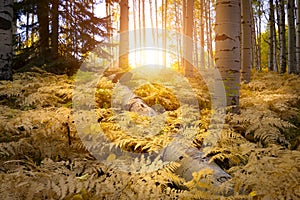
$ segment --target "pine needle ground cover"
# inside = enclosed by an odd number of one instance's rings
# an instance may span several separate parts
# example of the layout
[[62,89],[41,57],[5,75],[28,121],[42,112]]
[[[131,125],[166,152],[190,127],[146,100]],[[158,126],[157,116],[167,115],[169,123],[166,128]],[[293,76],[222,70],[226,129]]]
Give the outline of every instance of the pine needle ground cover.
[[[217,144],[207,156],[231,175],[232,179],[226,182],[219,188],[214,187],[209,181],[203,183],[203,178],[208,177],[212,172],[206,169],[193,174],[194,179],[187,181],[175,174],[178,163],[174,162],[156,171],[138,174],[121,172],[100,163],[90,155],[78,136],[74,123],[72,112],[72,94],[74,86],[74,80],[65,76],[59,76],[43,72],[29,72],[14,74],[14,82],[0,81],[0,88],[0,199],[167,199],[300,199],[300,193],[299,183],[300,173],[300,77],[295,75],[281,75],[270,73],[254,73],[251,83],[241,86],[241,113],[237,115],[228,114],[220,137]],[[110,105],[114,83],[104,77],[99,81],[95,97],[96,109],[103,129],[115,145],[129,151],[141,152],[146,151],[154,151],[168,143],[171,136],[176,134],[180,125],[179,120],[180,110],[178,102],[170,90],[165,89],[159,84],[153,84],[145,85],[134,91],[139,96],[150,106],[157,104],[163,105],[163,110],[166,114],[166,123],[159,133],[150,138],[142,139],[126,135],[116,124]],[[197,120],[197,133],[193,140],[194,145],[200,149],[207,132],[210,121],[211,112],[209,95],[204,83],[197,79],[190,81],[198,100],[201,116]],[[137,124],[150,123],[147,117],[142,118],[131,112],[131,119]],[[93,132],[93,126],[86,131]],[[112,154],[107,159],[114,159]],[[223,191],[230,190],[230,194]],[[184,96],[189,97],[188,92]]]

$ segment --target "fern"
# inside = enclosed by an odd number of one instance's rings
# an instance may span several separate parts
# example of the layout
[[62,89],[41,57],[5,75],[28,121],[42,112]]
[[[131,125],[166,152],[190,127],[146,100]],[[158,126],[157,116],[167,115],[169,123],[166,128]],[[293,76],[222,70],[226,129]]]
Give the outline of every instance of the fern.
[[242,169],[240,169],[234,172],[234,178],[239,186],[234,190],[247,192],[256,198],[281,199],[286,198],[295,199],[299,198],[299,193],[296,188],[298,187],[299,173],[299,161],[300,155],[298,151],[288,151],[278,147],[274,146],[268,148],[262,149],[258,149],[251,153],[248,164]]
[[291,144],[285,139],[284,134],[292,128],[297,128],[292,124],[282,120],[271,112],[263,112],[250,109],[245,111],[238,115],[229,116],[228,120],[231,127],[239,132],[244,136],[250,141],[259,143],[263,146],[266,146],[270,144],[279,144],[287,147]]

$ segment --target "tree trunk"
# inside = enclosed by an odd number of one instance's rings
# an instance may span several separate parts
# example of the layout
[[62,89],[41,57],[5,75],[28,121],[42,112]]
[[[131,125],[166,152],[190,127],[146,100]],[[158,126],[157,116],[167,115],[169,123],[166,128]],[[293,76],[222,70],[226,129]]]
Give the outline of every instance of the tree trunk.
[[286,30],[285,25],[285,5],[284,1],[279,1],[280,17],[279,21],[280,29],[280,33],[279,31],[280,37],[280,59],[281,73],[285,73],[286,71],[286,38],[285,34]]
[[297,3],[297,7],[296,28],[297,32],[296,37],[296,67],[297,65],[296,73],[299,74],[300,72],[300,0],[297,0],[296,3]]
[[[187,181],[191,181],[193,178],[193,173],[198,172],[204,169],[209,169],[213,170],[211,182],[214,186],[218,186],[232,177],[223,170],[214,162],[210,162],[208,157],[203,158],[203,153],[196,148],[191,145],[186,145],[190,141],[185,142],[187,143],[181,142],[179,138],[179,142],[175,142],[174,144],[167,146],[161,154],[162,161],[174,161],[179,163],[180,167],[175,170],[174,172]],[[230,193],[233,191],[228,191],[226,192]]]
[[274,69],[274,58],[273,60],[274,54],[274,31],[273,27],[275,22],[274,21],[274,9],[273,0],[269,0],[269,23],[269,38],[268,61],[268,71],[273,71]]
[[12,27],[13,15],[13,0],[0,0],[0,80],[11,80],[12,82],[12,61],[13,53],[12,34],[13,29],[12,31],[13,25]]
[[252,48],[251,50],[252,44],[252,40],[251,13],[251,1],[249,0],[243,0],[245,1],[241,1],[242,13],[242,27],[241,32],[242,30],[242,34],[241,40],[242,38],[241,47],[241,67],[242,65],[241,76],[243,82],[248,83],[250,82],[251,71],[252,65]]
[[184,7],[183,5],[184,13],[183,19],[184,17],[184,33],[185,37],[183,41],[183,53],[184,55],[183,64],[185,72],[185,76],[190,77],[193,75],[193,64],[192,66],[193,60],[193,34],[194,18],[193,14],[194,6],[194,1],[192,0],[184,0]]
[[[28,48],[29,46],[29,38],[30,40],[29,35],[29,28],[30,30],[29,25],[30,27],[29,22],[30,18],[30,14],[27,10],[26,15],[26,32],[25,30],[26,34],[26,38],[25,47]],[[17,34],[17,31],[16,32]]]
[[261,3],[262,2],[258,1],[259,3],[258,7],[258,11],[257,28],[257,34],[256,34],[258,38],[257,39],[257,61],[256,66],[258,71],[261,71],[262,70],[261,61],[261,42],[262,38],[261,33],[261,26],[262,8]]
[[294,16],[295,8],[295,1],[293,0],[288,0],[288,6],[287,4],[288,14],[288,73],[290,74],[292,73],[296,73],[296,45],[295,22],[295,14]]
[[210,32],[209,28],[210,30],[209,23],[209,7],[208,5],[210,0],[204,0],[204,15],[205,21],[206,37],[206,45],[207,49],[206,60],[207,60],[206,62],[207,68],[211,68],[210,63],[211,65],[210,61],[210,57],[211,51],[210,46],[209,42],[210,44]]
[[47,51],[49,48],[49,19],[48,14],[49,12],[48,1],[38,1],[37,6],[37,11],[39,27],[39,37],[40,41],[39,43],[40,47],[40,51],[39,53],[42,64],[46,62],[47,52]]
[[163,67],[167,67],[167,55],[166,51],[167,45],[167,27],[168,17],[167,13],[168,15],[167,9],[168,11],[168,0],[165,0],[164,11],[165,12],[164,15],[164,21],[163,36],[164,40],[163,41]]
[[240,70],[241,66],[240,59],[240,37],[241,19],[240,0],[216,0],[216,24],[215,28],[216,32],[216,55],[215,59],[216,63],[216,66],[220,72],[222,78],[225,86],[228,111],[234,113],[239,113],[239,101],[240,79]]
[[214,67],[213,66],[212,60],[213,56],[212,39],[212,31],[213,27],[212,29],[211,13],[211,0],[208,0],[206,5],[207,7],[207,16],[208,24],[207,22],[208,26],[207,33],[208,39],[207,37],[208,45],[207,43],[208,47],[208,63],[210,68]]
[[52,28],[51,43],[51,47],[53,59],[57,59],[58,55],[58,43],[59,25],[59,14],[58,12],[59,0],[52,0]]
[[125,71],[128,70],[129,66],[128,60],[129,46],[129,35],[128,31],[129,25],[129,9],[128,0],[121,0],[120,3],[120,37],[119,56],[119,67]]
[[251,33],[252,37],[252,40],[251,38],[252,42],[252,67],[256,69],[257,69],[257,44],[256,40],[257,38],[256,31],[256,27],[255,25],[256,21],[253,13],[253,9],[251,9],[251,20],[252,26],[251,30],[252,34]]
[[278,67],[277,54],[278,56],[277,49],[277,37],[275,23],[276,25],[275,19],[275,15],[273,11],[273,14],[274,22],[271,27],[273,29],[272,33],[273,31],[273,71],[278,72]]
[[[279,72],[280,70],[278,64],[280,65],[280,50],[281,38],[280,31],[281,33],[280,18],[280,10],[279,1],[277,0],[275,0],[276,10],[275,8],[276,18],[276,23],[278,30],[278,42],[276,42],[276,48],[275,46],[276,52],[277,67],[278,68],[274,69],[274,71]],[[279,54],[278,51],[278,46],[279,48]]]
[[204,1],[201,1],[200,4],[200,13],[199,17],[200,21],[200,68],[203,69],[205,68],[205,62],[204,55],[205,57],[204,50],[204,40],[205,42],[204,37],[204,21],[203,17],[200,16],[203,16],[204,10]]

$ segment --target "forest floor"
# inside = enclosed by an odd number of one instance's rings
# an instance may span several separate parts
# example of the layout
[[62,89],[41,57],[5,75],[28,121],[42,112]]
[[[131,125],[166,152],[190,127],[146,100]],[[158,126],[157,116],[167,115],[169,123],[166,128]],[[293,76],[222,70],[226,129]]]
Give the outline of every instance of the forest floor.
[[[204,183],[200,181],[207,176],[205,169],[199,173],[195,173],[192,181],[186,181],[172,172],[177,167],[174,163],[161,169],[151,172],[138,174],[127,172],[121,172],[99,162],[87,151],[77,133],[73,117],[72,102],[74,83],[74,77],[61,76],[39,71],[14,74],[14,82],[0,81],[0,199],[74,199],[78,200],[97,199],[300,199],[300,77],[296,75],[281,75],[273,73],[253,72],[251,83],[241,85],[241,114],[227,114],[219,140],[209,154],[210,159],[231,175],[232,179],[224,183],[223,188],[216,188],[208,182]],[[144,151],[150,151],[167,144],[170,140],[170,136],[178,131],[180,104],[170,90],[165,89],[159,84],[151,84],[145,85],[134,91],[138,95],[150,106],[161,104],[166,111],[167,119],[161,132],[144,140],[124,135],[116,125],[110,106],[112,91],[115,85],[108,79],[104,77],[98,82],[95,98],[96,108],[102,129],[108,132],[108,136],[117,146],[139,152]],[[211,108],[208,91],[202,80],[190,80],[198,101],[201,115],[198,119],[197,133],[193,139],[196,147],[200,149],[210,125]],[[229,187],[233,188],[233,194],[229,196],[223,196],[221,191]],[[140,118],[132,114],[137,123],[144,124],[147,119]],[[114,159],[114,155],[109,155],[107,161]],[[93,126],[87,131],[93,133]],[[189,98],[188,92],[183,97]]]

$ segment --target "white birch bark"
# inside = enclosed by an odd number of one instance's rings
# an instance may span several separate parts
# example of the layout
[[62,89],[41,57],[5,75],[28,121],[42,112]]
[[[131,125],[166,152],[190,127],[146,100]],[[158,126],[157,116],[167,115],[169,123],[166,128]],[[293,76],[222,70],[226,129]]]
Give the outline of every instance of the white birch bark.
[[240,79],[240,70],[241,66],[240,57],[240,39],[241,19],[240,0],[216,0],[216,23],[215,27],[216,35],[215,42],[216,40],[216,57],[215,55],[216,66],[220,72],[225,87],[228,110],[230,112],[236,113],[239,112],[239,101]]
[[284,1],[279,1],[280,17],[279,22],[280,30],[279,35],[280,33],[280,69],[281,67],[280,73],[285,73],[286,71],[286,38],[285,34],[286,30],[285,25],[285,5]]
[[269,33],[269,41],[268,58],[268,71],[273,71],[274,67],[274,34],[274,29],[273,27],[275,22],[274,21],[274,9],[273,0],[269,0]]
[[0,0],[0,80],[12,80],[12,61],[13,53],[12,36],[13,26],[12,22],[13,18],[13,0]]

